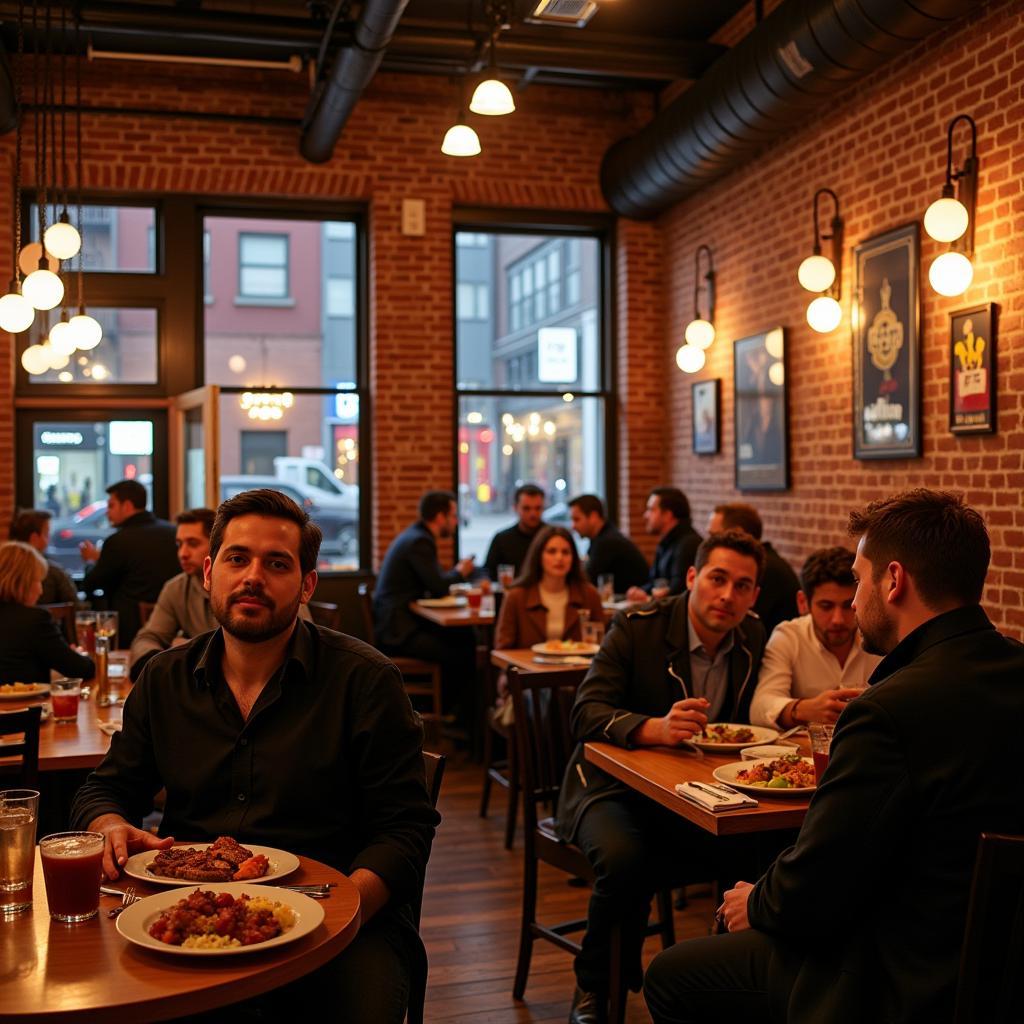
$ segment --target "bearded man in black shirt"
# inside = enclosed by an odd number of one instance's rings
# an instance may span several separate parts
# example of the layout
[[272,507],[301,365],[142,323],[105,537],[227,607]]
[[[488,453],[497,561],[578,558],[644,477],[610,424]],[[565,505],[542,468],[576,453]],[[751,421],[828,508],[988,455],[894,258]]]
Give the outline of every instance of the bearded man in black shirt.
[[[410,706],[398,671],[382,654],[357,640],[297,619],[298,610],[314,593],[320,532],[302,509],[276,490],[246,491],[219,506],[203,576],[220,629],[152,657],[125,704],[123,730],[112,738],[111,751],[75,797],[72,826],[105,834],[103,873],[113,879],[133,851],[171,846],[174,840],[209,841],[220,835],[310,856],[348,873],[360,894],[362,922],[358,936],[342,955],[307,977],[268,996],[271,1014],[330,1005],[345,1022],[399,1024],[405,1018],[412,968],[424,955],[408,909],[420,890],[438,816],[430,804],[424,781],[421,726]],[[160,839],[137,827],[161,786],[168,792]]]

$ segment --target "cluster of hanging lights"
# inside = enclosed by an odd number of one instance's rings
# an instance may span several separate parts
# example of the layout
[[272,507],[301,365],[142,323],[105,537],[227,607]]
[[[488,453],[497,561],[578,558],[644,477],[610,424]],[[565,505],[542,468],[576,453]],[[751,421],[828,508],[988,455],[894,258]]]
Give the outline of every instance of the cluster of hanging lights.
[[[103,337],[100,323],[85,312],[81,234],[69,218],[69,171],[67,159],[67,86],[66,7],[60,6],[60,115],[58,119],[53,71],[54,43],[51,5],[45,6],[45,25],[41,36],[39,22],[39,5],[33,5],[33,91],[35,175],[39,193],[37,200],[39,241],[22,245],[21,183],[24,122],[23,89],[25,55],[24,38],[24,3],[19,4],[17,60],[15,64],[16,139],[15,154],[15,238],[13,271],[7,294],[0,297],[0,329],[19,335],[36,325],[39,340],[25,348],[20,359],[23,367],[32,376],[66,368],[74,352],[94,349]],[[76,125],[78,224],[82,221],[81,51],[76,23]],[[62,265],[78,256],[77,295],[78,313],[69,319]],[[46,224],[52,198],[54,209],[59,202],[62,210],[55,222]],[[60,320],[50,325],[48,312],[62,306]],[[58,157],[58,125],[61,138]]]

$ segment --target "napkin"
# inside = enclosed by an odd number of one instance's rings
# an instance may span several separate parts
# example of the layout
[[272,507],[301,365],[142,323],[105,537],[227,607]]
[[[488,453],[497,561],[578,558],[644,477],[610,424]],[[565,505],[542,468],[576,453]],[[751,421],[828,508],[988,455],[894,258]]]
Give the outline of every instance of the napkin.
[[104,733],[111,736],[116,732],[120,732],[122,729],[122,723],[119,719],[114,721],[101,721],[97,723],[99,729]]
[[710,812],[715,813],[758,806],[758,801],[751,797],[740,793],[730,794],[723,791],[714,790],[709,786],[687,782],[675,785],[675,790],[678,795]]

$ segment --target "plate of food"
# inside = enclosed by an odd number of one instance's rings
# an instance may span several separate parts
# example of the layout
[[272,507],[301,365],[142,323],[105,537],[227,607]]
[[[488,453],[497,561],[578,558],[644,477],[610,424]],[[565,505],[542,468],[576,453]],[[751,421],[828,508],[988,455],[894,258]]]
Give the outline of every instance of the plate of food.
[[272,886],[255,889],[247,882],[202,885],[186,895],[180,890],[168,890],[135,902],[121,912],[116,921],[117,930],[127,941],[145,948],[174,955],[206,957],[228,956],[265,950],[292,942],[314,931],[324,919],[324,909],[314,900],[303,894]]
[[434,598],[422,598],[417,603],[426,608],[448,609],[465,607],[468,602],[466,597],[458,595],[449,595],[444,597]]
[[691,742],[696,746],[708,752],[733,752],[752,745],[770,742],[778,737],[778,731],[769,728],[735,723],[710,723],[704,727],[703,733],[693,738]]
[[125,862],[124,871],[129,876],[158,885],[178,887],[199,884],[237,882],[245,881],[250,884],[263,884],[281,879],[295,871],[300,863],[295,855],[278,849],[254,845],[244,846],[229,837],[219,837],[213,844],[181,844],[166,850],[148,850],[133,855]]
[[596,655],[601,645],[573,640],[551,640],[532,645],[531,649],[534,653],[556,657],[584,657]]
[[812,794],[816,788],[813,760],[793,752],[778,758],[736,762],[717,767],[713,772],[714,778],[724,784],[761,796],[806,796]]
[[42,683],[13,682],[8,684],[0,685],[0,700],[25,700],[50,694],[50,686]]

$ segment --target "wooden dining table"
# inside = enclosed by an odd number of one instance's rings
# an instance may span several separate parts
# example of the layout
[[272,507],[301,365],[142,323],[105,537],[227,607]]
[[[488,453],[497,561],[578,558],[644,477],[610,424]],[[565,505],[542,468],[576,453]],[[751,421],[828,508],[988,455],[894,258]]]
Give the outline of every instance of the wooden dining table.
[[[118,933],[107,911],[118,905],[116,899],[102,896],[98,917],[73,925],[50,921],[42,873],[37,853],[33,908],[0,922],[0,1021],[78,1022],[126,1022],[163,1020],[225,1007],[299,979],[341,953],[357,934],[360,920],[359,892],[345,875],[317,861],[300,856],[300,868],[283,880],[284,884],[334,883],[329,899],[318,901],[326,917],[313,933],[273,949],[232,956],[188,957],[144,949],[130,943]],[[150,895],[163,889],[134,879],[118,879],[117,885],[133,884],[139,894]],[[182,898],[192,890],[181,887]]]
[[422,602],[416,601],[410,604],[410,610],[418,616],[430,622],[443,628],[472,627],[492,627],[495,623],[496,617],[494,613],[484,614],[479,608],[472,609],[466,605],[459,607],[442,607],[426,606]]
[[522,672],[540,672],[563,671],[567,669],[588,668],[590,659],[586,659],[586,663],[565,659],[553,659],[543,662],[535,660],[538,656],[531,648],[523,648],[515,649],[491,650],[490,660],[493,666],[500,669],[516,668]]

